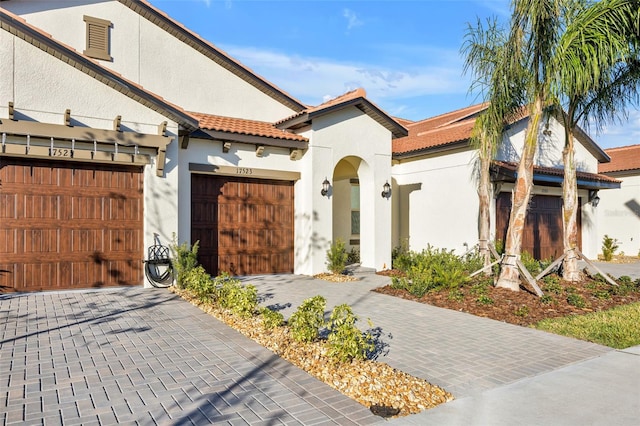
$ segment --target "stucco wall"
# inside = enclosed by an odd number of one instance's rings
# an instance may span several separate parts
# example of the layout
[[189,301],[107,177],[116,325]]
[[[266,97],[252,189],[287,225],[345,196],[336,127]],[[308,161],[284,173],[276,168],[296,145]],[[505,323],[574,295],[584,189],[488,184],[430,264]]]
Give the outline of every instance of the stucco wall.
[[98,60],[102,65],[115,71],[186,110],[219,115],[273,122],[291,115],[293,111],[230,72],[117,1],[71,1],[23,2],[3,2],[3,7],[23,16],[28,22],[45,30],[57,39],[81,52],[86,48],[84,15],[112,21],[110,51],[113,61]]
[[475,151],[470,149],[457,152],[405,161],[393,167],[393,176],[398,187],[396,191],[398,203],[394,212],[394,221],[399,221],[398,240],[394,242],[395,247],[408,238],[410,250],[420,251],[430,245],[437,248],[455,249],[460,253],[466,251],[465,242],[470,246],[477,244],[478,234],[477,220],[478,214],[478,201],[474,171]]
[[616,189],[599,191],[600,202],[597,208],[598,232],[598,253],[602,253],[602,242],[605,235],[617,239],[619,247],[618,252],[623,251],[626,255],[635,256],[640,255],[640,172],[634,175],[618,176],[611,176],[621,180],[621,189]]
[[[536,165],[547,167],[563,167],[562,152],[564,148],[565,135],[563,125],[554,118],[550,117],[548,122],[544,119],[540,126],[539,140],[534,161]],[[497,152],[496,159],[502,161],[518,162],[522,153],[526,127],[529,120],[522,120],[515,123],[507,130],[502,144]],[[586,172],[597,173],[598,160],[576,139],[574,144],[575,148],[575,158],[577,170]]]
[[390,267],[391,255],[391,200],[380,197],[385,182],[391,182],[391,132],[356,108],[351,107],[316,118],[312,125],[312,137],[310,149],[312,154],[311,177],[311,196],[313,200],[313,219],[312,223],[315,243],[311,249],[312,265],[313,272],[326,270],[325,258],[329,243],[333,238],[334,227],[332,210],[336,203],[320,195],[321,184],[325,177],[333,180],[335,166],[343,159],[350,159],[356,168],[360,184],[360,213],[361,220],[360,245],[362,266],[379,270]]
[[[168,120],[167,134],[175,139],[178,125],[159,114],[30,44],[3,31],[0,31],[0,51],[3,59],[0,66],[0,117],[8,117],[7,104],[14,101],[15,119],[56,124],[64,124],[64,112],[68,107],[71,111],[72,125],[78,128],[86,127],[88,137],[92,128],[112,130],[114,117],[122,115],[122,128],[129,130],[156,135],[159,123]],[[156,177],[155,157],[151,157],[152,163],[145,167],[144,209],[145,213],[144,233],[145,237],[144,246],[153,245],[153,234],[158,232],[163,243],[170,241],[172,234],[177,231],[177,171],[169,159],[164,177]],[[168,147],[168,156],[172,158],[172,153],[177,144],[174,140]],[[15,61],[5,61],[4,57],[15,58]]]

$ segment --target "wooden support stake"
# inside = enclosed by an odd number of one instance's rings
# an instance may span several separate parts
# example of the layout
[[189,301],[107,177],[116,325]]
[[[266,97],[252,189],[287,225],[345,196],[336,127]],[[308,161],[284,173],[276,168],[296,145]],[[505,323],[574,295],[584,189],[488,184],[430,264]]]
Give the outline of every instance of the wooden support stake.
[[620,286],[607,274],[602,271],[594,264],[581,253],[581,251],[576,248],[575,247],[575,251],[581,259],[582,258],[587,264],[587,265],[594,269],[601,275],[611,284],[615,286]]
[[497,251],[495,248],[494,243],[493,245],[490,241],[488,245],[488,246],[492,254],[496,259],[500,259],[501,257],[497,252]]
[[539,297],[543,297],[543,293],[542,291],[537,284],[535,279],[533,278],[520,259],[519,258],[516,262],[518,268],[527,281],[534,289],[536,293]]
[[535,277],[536,282],[537,281],[548,274],[555,267],[559,265],[563,260],[566,256],[567,255],[563,253],[561,256],[552,263],[544,270]]
[[488,265],[473,273],[469,276],[469,278],[473,277],[486,270],[492,267],[498,263],[501,262],[501,259],[499,259]]

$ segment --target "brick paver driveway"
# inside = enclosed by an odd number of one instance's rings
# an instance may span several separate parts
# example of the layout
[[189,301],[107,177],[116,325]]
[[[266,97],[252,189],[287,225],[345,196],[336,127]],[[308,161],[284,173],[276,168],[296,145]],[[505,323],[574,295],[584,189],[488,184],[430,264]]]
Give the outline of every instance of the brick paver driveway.
[[0,296],[0,424],[195,424],[215,423],[265,425],[288,424],[371,424],[380,420],[363,407],[165,290],[132,288],[113,290],[62,292]]

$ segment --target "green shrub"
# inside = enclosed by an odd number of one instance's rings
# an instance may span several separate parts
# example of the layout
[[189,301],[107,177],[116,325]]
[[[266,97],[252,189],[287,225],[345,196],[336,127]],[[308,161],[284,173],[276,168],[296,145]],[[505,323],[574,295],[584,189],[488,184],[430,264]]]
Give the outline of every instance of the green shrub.
[[280,326],[284,324],[284,317],[282,313],[268,308],[264,307],[260,310],[261,318],[262,316],[263,325],[265,329],[273,329]]
[[502,240],[496,240],[494,244],[496,250],[499,255],[500,255],[504,254],[505,246],[504,241]]
[[544,292],[558,294],[556,295],[562,294],[563,290],[562,286],[560,284],[560,277],[554,274],[550,274],[552,275],[548,275],[542,279],[543,283],[542,282],[541,288]]
[[334,307],[330,316],[328,324],[329,335],[328,336],[329,356],[342,362],[347,362],[353,359],[365,359],[368,353],[373,352],[375,345],[371,335],[361,332],[355,325],[358,319],[349,306],[345,304]]
[[336,274],[340,274],[344,271],[347,261],[348,255],[345,248],[345,243],[341,239],[337,239],[326,252],[327,266],[330,272]]
[[477,304],[478,303],[484,305],[491,305],[495,302],[494,301],[490,296],[483,294],[476,299]]
[[542,270],[540,262],[534,258],[531,254],[526,251],[522,251],[520,259],[527,270],[534,276],[540,273]]
[[191,246],[185,242],[179,245],[178,246],[174,236],[174,240],[170,247],[173,254],[172,265],[175,274],[177,287],[182,289],[186,287],[185,278],[190,271],[198,265],[197,256],[199,245],[199,241],[197,241]]
[[582,308],[586,307],[586,302],[583,297],[578,294],[574,293],[569,293],[567,296],[567,303],[578,308]]
[[304,342],[310,342],[314,340],[318,337],[320,329],[324,326],[324,314],[326,301],[322,296],[318,295],[311,298],[306,299],[291,316],[288,322],[293,338],[297,341]]
[[517,316],[521,317],[525,317],[529,315],[529,310],[528,306],[524,305],[518,307],[514,310],[514,314]]
[[553,296],[546,294],[542,296],[541,295],[540,302],[545,305],[555,303],[556,301]]
[[350,251],[347,254],[347,264],[355,264],[360,263],[360,252],[358,248],[354,247],[352,247]]
[[603,257],[605,261],[611,261],[616,251],[619,247],[616,239],[612,238],[605,234],[603,238],[602,249]]
[[243,317],[249,317],[253,315],[258,305],[257,296],[257,289],[252,285],[243,286],[240,280],[232,277],[226,273],[224,273],[215,278],[217,300],[220,307],[231,310],[234,313]]
[[182,278],[182,288],[185,288],[189,290],[202,302],[211,302],[215,297],[215,293],[216,287],[214,281],[201,265],[199,265],[186,271]]
[[402,241],[400,246],[396,247],[392,250],[392,268],[400,270],[406,272],[413,263],[413,252],[410,251],[408,247],[408,241],[406,239]]
[[457,289],[451,289],[448,294],[447,298],[449,299],[447,300],[452,300],[458,302],[462,302],[464,299],[464,294],[461,290],[456,288]]
[[476,283],[471,286],[470,290],[469,290],[472,295],[487,295],[489,291],[490,285],[487,281],[482,281]]
[[597,289],[599,290],[594,290],[592,293],[595,298],[602,300],[608,300],[611,298],[611,294],[608,290],[604,289]]
[[396,288],[404,288],[417,297],[421,297],[430,290],[450,289],[457,288],[468,282],[468,276],[471,271],[479,269],[482,263],[478,255],[469,255],[462,257],[455,255],[452,250],[438,249],[429,246],[420,253],[408,252],[397,253],[394,262],[394,267],[403,270],[406,275],[406,279],[400,279],[395,281]]

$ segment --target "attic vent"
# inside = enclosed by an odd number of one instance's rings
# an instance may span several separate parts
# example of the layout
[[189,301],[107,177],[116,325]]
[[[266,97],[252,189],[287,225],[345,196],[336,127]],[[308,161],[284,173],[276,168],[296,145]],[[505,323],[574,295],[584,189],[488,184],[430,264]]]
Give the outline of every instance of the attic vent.
[[112,61],[113,58],[109,55],[110,39],[110,35],[109,30],[112,25],[110,21],[88,16],[85,15],[83,19],[86,23],[86,48],[83,53],[88,56],[97,59]]

